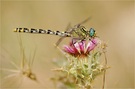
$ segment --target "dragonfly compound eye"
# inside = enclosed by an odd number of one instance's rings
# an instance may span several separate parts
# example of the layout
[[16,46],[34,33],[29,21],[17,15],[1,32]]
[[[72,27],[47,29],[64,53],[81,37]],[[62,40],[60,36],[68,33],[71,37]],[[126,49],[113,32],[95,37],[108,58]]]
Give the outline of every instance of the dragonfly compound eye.
[[90,27],[89,34],[90,37],[94,37],[95,35],[95,31],[92,27],[91,29]]

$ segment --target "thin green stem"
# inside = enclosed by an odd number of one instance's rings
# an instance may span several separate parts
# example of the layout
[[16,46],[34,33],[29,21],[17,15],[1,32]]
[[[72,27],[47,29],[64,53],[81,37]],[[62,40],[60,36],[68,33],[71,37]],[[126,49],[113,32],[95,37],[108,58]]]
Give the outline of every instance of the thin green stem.
[[[105,85],[105,81],[106,73],[106,68],[103,73],[103,82],[102,89],[104,89]],[[107,65],[107,59],[106,54],[107,53],[103,52],[105,59],[105,68]]]

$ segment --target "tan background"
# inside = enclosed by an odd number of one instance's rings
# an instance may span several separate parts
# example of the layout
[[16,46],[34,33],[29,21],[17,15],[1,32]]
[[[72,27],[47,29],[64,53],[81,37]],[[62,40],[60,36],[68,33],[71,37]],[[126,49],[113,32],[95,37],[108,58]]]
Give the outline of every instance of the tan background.
[[[79,1],[64,0],[36,1],[27,1],[29,0],[21,1],[14,1],[10,0],[10,1],[6,0],[1,1],[1,48],[5,49],[10,53],[2,53],[2,55],[8,56],[9,54],[15,57],[17,59],[9,59],[17,63],[20,61],[19,56],[20,55],[19,50],[18,38],[17,33],[13,33],[13,29],[17,27],[40,28],[47,29],[64,31],[69,22],[74,25],[80,22],[89,17],[91,17],[91,20],[84,24],[88,29],[92,27],[96,30],[98,35],[103,41],[107,42],[108,46],[108,50],[107,54],[108,60],[108,65],[112,67],[107,71],[106,85],[106,89],[114,89],[118,88],[122,89],[124,88],[129,89],[134,88],[134,58],[135,52],[134,47],[135,35],[134,37],[135,31],[135,4],[134,0],[106,0],[101,0],[103,1],[98,0],[94,1],[95,0]],[[63,57],[58,50],[55,49],[53,45],[58,39],[59,37],[56,36],[46,35],[21,34],[22,41],[25,48],[27,58],[29,58],[29,54],[34,51],[36,46],[36,55],[33,67],[33,69],[39,80],[45,88],[42,87],[38,84],[27,81],[23,82],[23,89],[30,89],[27,87],[33,87],[36,89],[53,89],[53,85],[49,78],[53,76],[53,72],[50,70],[56,67],[52,64],[52,60],[56,58],[58,59]],[[2,61],[1,60],[2,67],[6,67],[10,66],[3,57],[1,57]],[[100,81],[94,83],[95,86],[100,88],[101,78]],[[63,44],[68,43],[69,38],[60,43]],[[16,80],[17,81],[20,79]]]

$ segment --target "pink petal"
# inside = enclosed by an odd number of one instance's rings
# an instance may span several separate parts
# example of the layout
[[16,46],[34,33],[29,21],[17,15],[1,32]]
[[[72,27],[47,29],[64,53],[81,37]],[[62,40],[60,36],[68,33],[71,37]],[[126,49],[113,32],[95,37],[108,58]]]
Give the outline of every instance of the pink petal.
[[97,39],[93,39],[90,41],[94,44],[97,44],[98,42],[98,40]]
[[80,50],[80,46],[78,42],[77,41],[74,45],[75,49],[80,53],[81,53]]
[[79,43],[80,48],[81,52],[84,52],[85,50],[85,44],[86,46],[85,41],[83,41]]
[[69,53],[75,53],[75,50],[71,47],[65,45],[64,47],[64,51],[65,51]]
[[94,39],[92,39],[92,40],[88,42],[86,49],[86,52],[88,52],[94,49],[97,44],[97,41]]

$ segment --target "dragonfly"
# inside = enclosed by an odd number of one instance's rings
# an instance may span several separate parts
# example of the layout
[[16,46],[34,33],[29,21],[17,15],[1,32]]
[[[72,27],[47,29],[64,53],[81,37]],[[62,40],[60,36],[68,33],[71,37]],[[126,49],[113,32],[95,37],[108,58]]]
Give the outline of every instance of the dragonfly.
[[82,24],[88,21],[90,18],[89,18],[85,20],[80,23],[75,25],[72,27],[70,27],[70,23],[68,26],[66,30],[66,31],[61,32],[59,31],[46,30],[42,29],[29,28],[31,29],[27,28],[18,28],[14,29],[14,32],[18,32],[29,33],[40,34],[44,34],[57,35],[61,37],[56,43],[56,46],[58,46],[63,39],[64,38],[69,37],[73,38],[72,42],[74,43],[78,41],[79,40],[80,41],[93,38],[96,37],[96,31],[92,28],[91,28],[88,30],[86,30],[86,29]]
[[[2,87],[5,88],[9,87],[12,88],[16,88],[20,87],[22,83],[24,78],[27,78],[33,81],[38,82],[38,80],[35,74],[36,73],[33,73],[32,67],[34,60],[36,50],[34,50],[34,52],[32,56],[30,54],[30,58],[28,60],[25,54],[24,48],[22,44],[21,38],[18,40],[20,40],[19,44],[20,48],[20,52],[21,56],[20,61],[20,66],[19,66],[11,59],[17,59],[11,55],[9,55],[8,50],[7,52],[4,48],[1,54],[2,57],[1,57],[3,60],[3,64],[4,62],[7,58],[7,62],[5,63],[9,62],[11,64],[8,66],[13,66],[13,68],[2,68],[0,69],[2,72],[3,73],[10,73],[6,75],[2,78]],[[9,56],[10,57],[7,57],[7,53]]]

